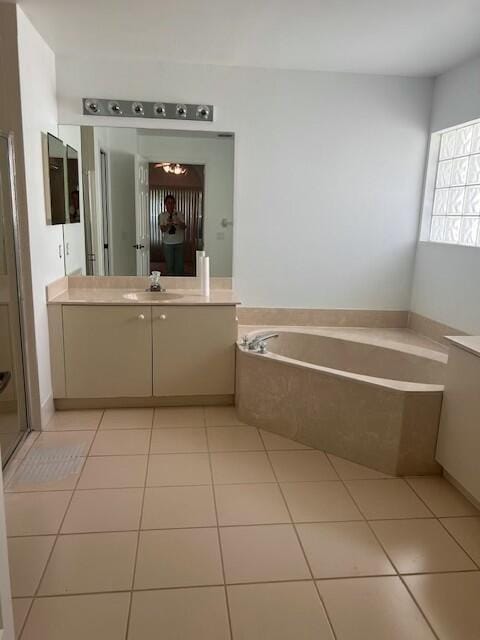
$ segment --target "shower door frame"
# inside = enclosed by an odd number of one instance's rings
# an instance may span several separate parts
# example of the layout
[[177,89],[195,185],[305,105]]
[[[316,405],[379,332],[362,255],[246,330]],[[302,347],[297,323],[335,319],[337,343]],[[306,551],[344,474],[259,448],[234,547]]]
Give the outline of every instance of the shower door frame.
[[21,394],[18,398],[18,411],[25,420],[25,429],[20,429],[18,439],[13,449],[8,452],[8,456],[0,461],[2,468],[17,451],[20,444],[32,429],[31,421],[30,390],[30,383],[28,365],[26,361],[26,343],[25,298],[23,288],[23,272],[20,251],[19,225],[15,155],[15,137],[13,133],[0,129],[0,138],[6,141],[8,156],[10,194],[6,194],[10,199],[12,234],[15,276],[15,287],[13,291],[17,298],[19,336],[18,345],[20,352],[18,356],[19,370],[17,374],[22,379]]

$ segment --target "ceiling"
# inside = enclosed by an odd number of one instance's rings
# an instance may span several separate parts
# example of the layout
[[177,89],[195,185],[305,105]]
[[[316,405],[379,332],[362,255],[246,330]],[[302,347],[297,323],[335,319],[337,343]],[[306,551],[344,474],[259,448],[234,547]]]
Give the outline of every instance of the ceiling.
[[382,74],[430,76],[437,74],[480,52],[480,0],[150,0],[19,0],[20,5],[55,52],[60,54],[150,57],[169,62],[290,69],[323,70]]

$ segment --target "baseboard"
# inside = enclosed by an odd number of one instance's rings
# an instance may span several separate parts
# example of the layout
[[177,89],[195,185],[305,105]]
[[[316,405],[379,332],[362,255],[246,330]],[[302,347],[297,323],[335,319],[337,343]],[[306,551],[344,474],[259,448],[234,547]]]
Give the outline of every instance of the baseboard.
[[229,395],[210,395],[188,396],[152,397],[99,398],[59,398],[55,399],[54,403],[56,410],[89,409],[128,408],[160,407],[169,406],[229,406],[234,404],[234,394]]
[[448,335],[467,335],[466,333],[457,329],[416,313],[411,311],[408,313],[408,321],[407,325],[409,329],[421,335],[446,346],[449,344],[444,337]]
[[406,328],[408,320],[408,311],[400,310],[313,309],[244,307],[240,305],[237,309],[239,324],[244,325],[302,326],[324,326],[390,328]]
[[469,492],[452,476],[444,469],[443,471],[443,475],[447,481],[451,483],[468,501],[472,503],[474,507],[480,510],[480,502]]

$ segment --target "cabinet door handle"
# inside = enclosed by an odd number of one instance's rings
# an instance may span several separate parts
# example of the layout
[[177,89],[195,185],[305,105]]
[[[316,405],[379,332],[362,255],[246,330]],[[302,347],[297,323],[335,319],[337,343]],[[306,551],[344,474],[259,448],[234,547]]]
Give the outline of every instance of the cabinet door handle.
[[161,320],[166,320],[167,317],[166,314],[161,314],[160,317]]
[[145,320],[145,315],[142,313],[138,315],[138,319],[141,320]]

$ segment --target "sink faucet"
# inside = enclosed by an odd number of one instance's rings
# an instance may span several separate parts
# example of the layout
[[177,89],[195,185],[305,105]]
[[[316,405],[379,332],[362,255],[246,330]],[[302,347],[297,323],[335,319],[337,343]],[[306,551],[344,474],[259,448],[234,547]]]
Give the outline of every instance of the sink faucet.
[[279,337],[279,333],[270,333],[268,334],[264,334],[258,335],[253,338],[249,341],[244,341],[244,345],[248,348],[249,351],[257,351],[261,353],[266,353],[266,342],[270,339]]
[[150,285],[147,291],[156,292],[162,292],[166,290],[161,287],[160,278],[161,272],[159,271],[152,271],[151,275],[149,277]]

